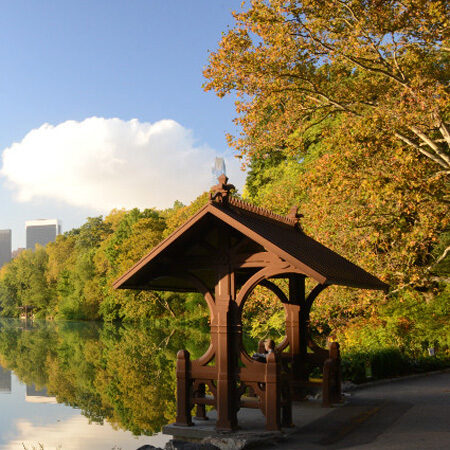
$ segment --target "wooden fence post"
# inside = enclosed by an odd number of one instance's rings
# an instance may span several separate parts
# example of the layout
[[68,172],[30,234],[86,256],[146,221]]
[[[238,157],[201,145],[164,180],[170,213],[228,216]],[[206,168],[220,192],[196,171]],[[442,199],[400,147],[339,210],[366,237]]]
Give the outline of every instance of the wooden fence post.
[[191,410],[190,365],[190,353],[186,350],[180,350],[177,354],[176,377],[177,375],[177,413],[175,425],[180,426],[192,426]]

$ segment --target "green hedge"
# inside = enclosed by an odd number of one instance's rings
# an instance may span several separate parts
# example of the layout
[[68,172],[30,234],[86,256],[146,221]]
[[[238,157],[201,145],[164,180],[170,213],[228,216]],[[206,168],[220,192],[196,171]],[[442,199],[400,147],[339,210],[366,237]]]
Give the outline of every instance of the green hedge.
[[442,369],[450,367],[450,358],[442,357],[424,357],[413,359],[409,358],[397,349],[390,348],[380,350],[371,352],[350,352],[343,355],[342,360],[342,365],[343,379],[355,383],[360,383],[371,380],[395,377],[410,374]]

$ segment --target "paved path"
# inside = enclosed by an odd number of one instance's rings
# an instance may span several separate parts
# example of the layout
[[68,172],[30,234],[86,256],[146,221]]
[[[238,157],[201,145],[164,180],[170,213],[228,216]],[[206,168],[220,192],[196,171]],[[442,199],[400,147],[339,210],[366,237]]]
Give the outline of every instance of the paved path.
[[316,420],[302,428],[283,443],[272,443],[269,448],[318,450],[351,448],[355,449],[450,449],[450,373],[446,372],[414,378],[404,379],[387,384],[369,387],[353,392],[347,405],[335,408],[331,413]]

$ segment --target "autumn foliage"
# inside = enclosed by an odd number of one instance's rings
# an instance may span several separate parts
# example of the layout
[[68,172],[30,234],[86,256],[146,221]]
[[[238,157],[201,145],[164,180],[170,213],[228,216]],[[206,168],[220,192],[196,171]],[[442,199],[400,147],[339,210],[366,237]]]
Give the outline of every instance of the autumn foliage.
[[242,11],[233,13],[235,23],[222,37],[218,49],[210,53],[204,88],[220,96],[235,95],[237,135],[228,135],[229,142],[250,169],[244,194],[252,202],[286,214],[292,204],[298,204],[304,216],[303,227],[308,233],[390,284],[389,295],[346,289],[330,289],[318,297],[310,324],[317,333],[336,333],[346,347],[414,347],[419,352],[429,346],[439,345],[448,349],[449,329],[448,258],[449,242],[448,180],[450,156],[448,72],[448,3],[441,1],[378,1],[340,0],[321,1],[253,0],[242,4]]
[[304,131],[329,117],[343,113],[347,117],[370,117],[378,122],[384,132],[393,135],[404,143],[411,151],[420,153],[448,172],[450,165],[448,119],[448,3],[440,0],[377,1],[343,0],[317,1],[271,0],[252,0],[246,10],[234,14],[235,26],[222,36],[218,50],[210,54],[210,63],[203,73],[207,79],[204,89],[215,91],[220,97],[233,93],[237,94],[236,109],[236,123],[242,128],[239,136],[229,136],[230,142],[243,157],[262,156],[269,151],[280,150],[296,154],[301,151]]

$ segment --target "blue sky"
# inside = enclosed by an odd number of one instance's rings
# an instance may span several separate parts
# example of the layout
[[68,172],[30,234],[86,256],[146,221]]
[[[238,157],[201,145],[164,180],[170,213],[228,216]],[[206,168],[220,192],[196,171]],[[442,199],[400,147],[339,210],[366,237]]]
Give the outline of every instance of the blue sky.
[[[233,131],[233,99],[221,99],[202,90],[202,69],[207,63],[208,50],[216,49],[221,34],[232,22],[231,10],[240,8],[240,0],[156,0],[26,1],[0,2],[0,152],[3,157],[0,168],[0,228],[12,228],[14,248],[24,244],[24,220],[40,218],[60,218],[65,230],[81,224],[85,217],[105,213],[112,207],[131,207],[136,196],[136,206],[163,206],[192,182],[196,190],[211,178],[209,172],[202,178],[206,168],[213,165],[213,157],[227,151],[225,131]],[[237,168],[229,151],[226,155],[230,179]],[[63,176],[54,178],[52,170],[63,172]],[[146,200],[138,193],[148,189]],[[184,200],[196,195],[191,191]],[[67,185],[57,185],[66,178]],[[60,126],[70,120],[70,126]],[[203,184],[193,182],[201,178]]]

